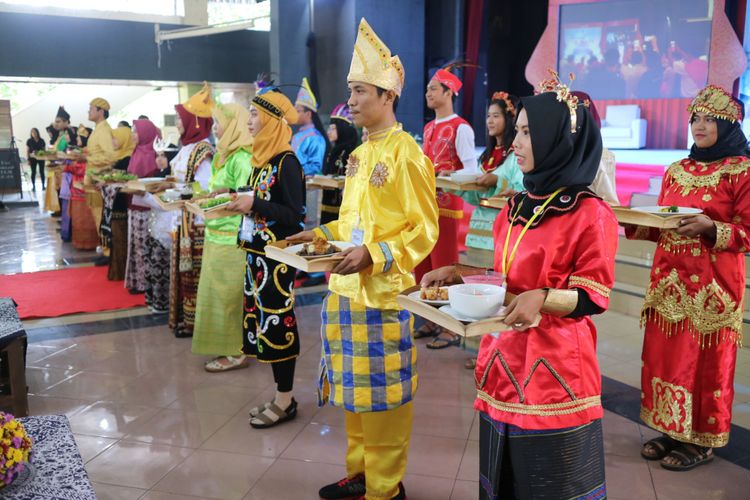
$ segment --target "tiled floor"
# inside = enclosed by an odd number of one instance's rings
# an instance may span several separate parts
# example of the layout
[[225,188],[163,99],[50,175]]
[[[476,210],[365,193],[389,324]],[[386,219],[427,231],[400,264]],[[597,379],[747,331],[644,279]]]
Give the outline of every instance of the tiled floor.
[[[112,330],[112,326],[138,320],[144,309],[25,322],[30,335],[27,370],[32,414],[67,414],[99,499],[314,499],[320,485],[344,477],[345,436],[342,411],[332,407],[317,408],[314,388],[320,351],[319,328],[319,304],[297,308],[303,347],[296,374],[296,397],[300,404],[298,419],[267,431],[250,429],[246,419],[249,408],[273,397],[271,368],[255,363],[248,369],[213,375],[203,371],[204,358],[190,354],[190,339],[175,339],[164,325]],[[478,491],[478,421],[472,406],[474,396],[473,373],[463,368],[466,354],[457,348],[431,352],[419,341],[420,388],[414,404],[415,420],[405,485],[410,499],[475,499]],[[701,499],[748,498],[750,475],[748,469],[719,457],[711,464],[688,473],[671,473],[638,457],[641,444],[656,434],[629,418],[607,410],[604,420],[605,446],[609,499]],[[637,319],[610,312],[597,318],[602,374],[635,390],[639,384],[641,336]],[[28,241],[36,241],[34,266],[43,267],[68,251],[65,246],[31,238],[41,223],[49,232],[50,222],[32,214],[20,218],[12,212],[0,214],[0,225],[21,224],[26,230],[11,233],[9,242],[0,240],[0,253],[24,250]],[[750,429],[750,353],[746,348],[738,356],[734,424]]]

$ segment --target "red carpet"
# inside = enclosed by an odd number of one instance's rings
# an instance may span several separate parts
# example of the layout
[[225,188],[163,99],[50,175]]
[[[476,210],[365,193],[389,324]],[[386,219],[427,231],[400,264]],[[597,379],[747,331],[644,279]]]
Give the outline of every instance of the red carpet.
[[123,281],[107,281],[107,266],[100,267],[87,267],[0,276],[0,296],[10,296],[18,305],[18,312],[21,319],[53,317],[77,313],[104,311],[123,309],[145,305],[143,294],[133,296],[123,287]]

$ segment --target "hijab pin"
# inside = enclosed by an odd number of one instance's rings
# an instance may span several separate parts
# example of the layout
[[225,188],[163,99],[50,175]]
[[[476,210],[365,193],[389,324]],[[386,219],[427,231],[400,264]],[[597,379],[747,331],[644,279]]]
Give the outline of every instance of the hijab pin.
[[[579,103],[578,97],[572,94],[568,85],[563,84],[560,80],[557,72],[548,68],[550,78],[542,81],[539,85],[541,92],[554,92],[557,96],[557,101],[566,104],[570,113],[571,129],[571,133],[576,133],[577,129],[577,107]],[[569,83],[572,83],[575,77],[574,73],[569,73]]]

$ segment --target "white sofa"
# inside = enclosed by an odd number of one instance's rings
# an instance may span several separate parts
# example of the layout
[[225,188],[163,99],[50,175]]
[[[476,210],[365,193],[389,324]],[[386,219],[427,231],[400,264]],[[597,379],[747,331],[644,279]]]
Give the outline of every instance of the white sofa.
[[604,147],[611,149],[639,149],[646,146],[646,139],[647,123],[645,119],[640,118],[640,107],[637,105],[613,105],[606,108],[606,117],[602,124],[601,131]]

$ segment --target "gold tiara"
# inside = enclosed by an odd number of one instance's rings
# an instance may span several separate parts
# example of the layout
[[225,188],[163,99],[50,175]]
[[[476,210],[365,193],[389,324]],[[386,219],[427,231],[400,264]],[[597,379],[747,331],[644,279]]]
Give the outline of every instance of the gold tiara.
[[[571,122],[571,133],[576,133],[577,123],[577,116],[576,112],[579,101],[578,97],[573,95],[569,87],[560,81],[558,73],[551,69],[547,69],[551,77],[539,83],[540,92],[554,92],[557,96],[557,101],[565,103],[569,110]],[[574,73],[569,73],[569,82],[574,81]]]
[[699,92],[688,107],[687,110],[691,115],[697,112],[702,112],[720,119],[726,120],[732,123],[736,122],[742,118],[743,111],[728,92],[716,85],[708,85]]
[[517,111],[513,103],[512,102],[508,93],[503,91],[493,93],[491,100],[501,100],[505,102],[506,106],[506,109],[515,119]]

